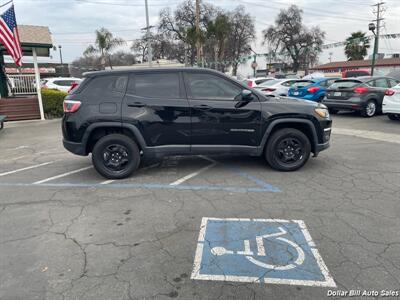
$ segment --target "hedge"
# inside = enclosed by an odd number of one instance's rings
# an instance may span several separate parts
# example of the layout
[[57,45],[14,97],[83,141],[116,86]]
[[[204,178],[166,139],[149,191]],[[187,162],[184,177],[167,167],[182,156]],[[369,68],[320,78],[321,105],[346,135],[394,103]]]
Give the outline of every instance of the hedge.
[[43,105],[44,113],[47,119],[48,118],[58,118],[63,116],[63,101],[67,93],[61,91],[50,89],[43,89],[41,90]]

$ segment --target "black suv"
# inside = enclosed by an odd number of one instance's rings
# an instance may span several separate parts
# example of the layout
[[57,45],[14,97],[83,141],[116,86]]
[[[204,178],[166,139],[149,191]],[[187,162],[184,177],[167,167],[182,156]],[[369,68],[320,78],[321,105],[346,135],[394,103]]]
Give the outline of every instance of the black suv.
[[298,169],[304,165],[312,152],[315,156],[321,151],[329,147],[331,120],[327,109],[324,105],[286,98],[269,98],[239,82],[213,70],[195,68],[159,69],[152,68],[138,70],[104,71],[86,73],[84,81],[72,91],[64,100],[64,114],[62,125],[64,147],[75,154],[82,155],[92,154],[92,161],[97,171],[105,177],[114,179],[128,177],[138,166],[143,157],[158,157],[168,155],[222,154],[227,153],[264,156],[272,168],[283,171],[290,171]]
[[325,97],[322,101],[329,109],[332,114],[336,113],[340,110],[349,110],[360,111],[361,115],[365,117],[372,117],[377,113],[382,111],[382,102],[385,95],[385,90],[398,84],[398,81],[394,79],[385,77],[378,77],[364,76],[360,77],[338,80],[333,83],[328,89]]

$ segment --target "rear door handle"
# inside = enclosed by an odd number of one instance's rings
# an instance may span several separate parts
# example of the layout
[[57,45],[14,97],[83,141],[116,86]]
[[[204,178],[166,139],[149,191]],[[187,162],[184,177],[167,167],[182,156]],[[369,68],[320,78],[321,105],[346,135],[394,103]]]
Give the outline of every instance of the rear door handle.
[[131,107],[144,107],[147,105],[141,102],[131,102],[133,103],[128,103],[128,106]]
[[208,105],[202,104],[200,105],[195,105],[194,108],[199,109],[205,110],[209,110],[213,108],[212,107]]

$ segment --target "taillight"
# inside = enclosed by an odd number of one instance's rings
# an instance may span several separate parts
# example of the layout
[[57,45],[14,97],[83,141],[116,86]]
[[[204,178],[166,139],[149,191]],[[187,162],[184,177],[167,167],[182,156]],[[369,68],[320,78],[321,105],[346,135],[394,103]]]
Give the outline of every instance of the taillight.
[[316,91],[321,90],[317,87],[309,87],[311,88],[307,89],[307,92],[312,93],[312,94],[318,92]]
[[385,91],[385,95],[387,96],[391,96],[395,94],[395,91],[390,89],[388,89]]
[[79,84],[80,83],[74,82],[71,84],[71,86],[68,91],[67,93],[69,93],[73,91]]
[[248,80],[247,83],[248,87],[252,88],[253,86],[253,82],[250,80]]
[[63,105],[64,113],[73,113],[77,111],[80,107],[81,105],[81,101],[69,100],[64,100]]
[[275,91],[277,89],[273,88],[264,88],[266,89],[262,89],[262,91],[269,92]]
[[364,87],[356,87],[358,88],[354,88],[353,92],[359,94],[367,93],[369,91],[368,88]]

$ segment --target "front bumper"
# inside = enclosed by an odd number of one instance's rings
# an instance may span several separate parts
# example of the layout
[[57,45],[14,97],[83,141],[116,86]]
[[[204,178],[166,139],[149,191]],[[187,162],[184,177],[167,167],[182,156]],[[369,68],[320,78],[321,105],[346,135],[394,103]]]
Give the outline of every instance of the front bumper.
[[81,143],[77,143],[65,140],[64,138],[63,140],[63,144],[64,148],[74,154],[83,156],[87,156],[86,147]]

